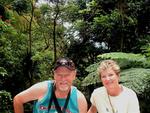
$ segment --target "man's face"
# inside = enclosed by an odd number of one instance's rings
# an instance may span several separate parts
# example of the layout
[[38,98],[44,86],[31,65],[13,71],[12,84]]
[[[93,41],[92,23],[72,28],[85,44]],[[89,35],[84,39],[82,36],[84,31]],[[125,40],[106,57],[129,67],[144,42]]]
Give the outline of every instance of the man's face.
[[74,69],[73,71],[68,69],[68,68],[61,66],[62,67],[58,67],[54,72],[54,79],[56,82],[56,89],[62,92],[69,91],[72,85],[74,78],[75,80],[76,75],[76,71]]

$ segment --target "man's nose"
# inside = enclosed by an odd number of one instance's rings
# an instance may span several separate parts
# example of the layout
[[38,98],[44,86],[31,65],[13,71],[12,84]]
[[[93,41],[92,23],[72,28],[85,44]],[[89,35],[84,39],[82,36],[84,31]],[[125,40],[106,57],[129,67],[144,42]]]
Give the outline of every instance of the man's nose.
[[64,78],[66,78],[66,75],[61,75],[62,80]]

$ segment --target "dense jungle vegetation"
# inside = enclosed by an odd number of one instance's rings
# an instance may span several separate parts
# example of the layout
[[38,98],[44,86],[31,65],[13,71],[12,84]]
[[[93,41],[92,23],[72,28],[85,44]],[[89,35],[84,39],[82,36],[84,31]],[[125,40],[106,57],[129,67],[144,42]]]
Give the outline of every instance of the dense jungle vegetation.
[[[77,78],[74,84],[85,94],[90,106],[89,99],[93,89],[102,85],[97,75],[96,70],[100,61],[104,59],[116,59],[121,67],[121,78],[120,82],[126,86],[132,88],[137,93],[140,104],[141,113],[150,113],[150,95],[149,97],[150,91],[150,0],[41,0],[0,0],[0,113],[13,113],[12,99],[16,94],[25,89],[38,82],[49,79],[53,79],[52,72],[53,64],[58,57],[66,56],[72,59],[75,63],[78,71]],[[32,107],[32,102],[27,104],[25,109],[26,113],[31,113]]]

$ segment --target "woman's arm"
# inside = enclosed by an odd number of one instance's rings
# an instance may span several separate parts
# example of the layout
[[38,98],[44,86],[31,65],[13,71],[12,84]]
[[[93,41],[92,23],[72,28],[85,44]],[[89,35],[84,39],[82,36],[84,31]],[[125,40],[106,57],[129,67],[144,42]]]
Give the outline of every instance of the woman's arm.
[[93,105],[92,104],[87,113],[97,113],[97,110],[95,106]]

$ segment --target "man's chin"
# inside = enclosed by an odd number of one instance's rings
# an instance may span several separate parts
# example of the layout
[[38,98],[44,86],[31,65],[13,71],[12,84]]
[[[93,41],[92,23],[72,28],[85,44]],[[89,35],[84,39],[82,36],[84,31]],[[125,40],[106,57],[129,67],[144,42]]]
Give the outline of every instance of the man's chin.
[[60,87],[60,91],[64,92],[69,91],[69,87]]

